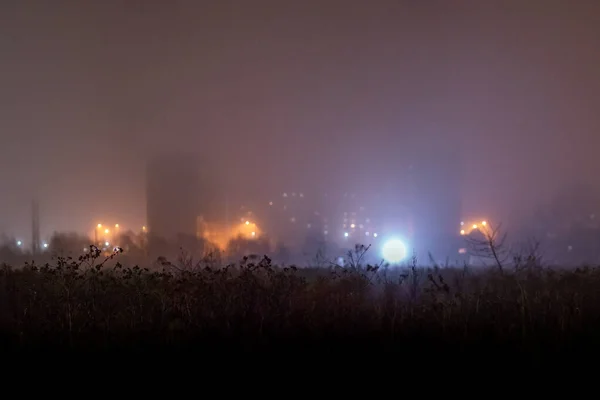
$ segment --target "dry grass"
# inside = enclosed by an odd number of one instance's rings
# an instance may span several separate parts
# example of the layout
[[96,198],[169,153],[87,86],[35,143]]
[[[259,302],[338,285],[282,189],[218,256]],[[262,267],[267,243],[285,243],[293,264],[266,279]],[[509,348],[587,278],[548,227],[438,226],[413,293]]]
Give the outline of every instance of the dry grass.
[[47,348],[87,351],[169,349],[203,350],[244,349],[290,351],[294,349],[362,353],[384,352],[415,356],[429,354],[489,357],[525,356],[538,360],[570,352],[595,350],[600,338],[600,268],[584,268],[568,271],[555,271],[538,267],[522,268],[518,271],[410,268],[395,271],[356,265],[345,268],[312,269],[276,268],[268,259],[246,260],[239,265],[226,267],[178,268],[163,260],[163,271],[117,266],[110,268],[93,252],[77,260],[59,259],[52,265],[14,269],[6,266],[0,271],[0,328],[5,349],[37,350]]

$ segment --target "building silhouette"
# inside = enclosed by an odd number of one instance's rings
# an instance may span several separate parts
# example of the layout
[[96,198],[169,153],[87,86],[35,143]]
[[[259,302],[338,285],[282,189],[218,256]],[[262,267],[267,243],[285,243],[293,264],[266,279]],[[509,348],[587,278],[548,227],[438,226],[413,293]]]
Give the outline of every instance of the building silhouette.
[[196,236],[196,220],[199,213],[201,197],[201,182],[200,165],[197,158],[193,155],[187,154],[170,154],[154,157],[147,163],[146,176],[146,199],[148,236],[174,242],[180,235]]
[[455,256],[458,251],[460,240],[460,223],[462,214],[463,176],[461,159],[458,154],[449,149],[435,151],[428,149],[426,153],[416,156],[412,163],[410,170],[410,183],[412,195],[412,208],[415,222],[414,228],[415,240],[418,244],[420,255],[422,256],[429,252],[443,258]]

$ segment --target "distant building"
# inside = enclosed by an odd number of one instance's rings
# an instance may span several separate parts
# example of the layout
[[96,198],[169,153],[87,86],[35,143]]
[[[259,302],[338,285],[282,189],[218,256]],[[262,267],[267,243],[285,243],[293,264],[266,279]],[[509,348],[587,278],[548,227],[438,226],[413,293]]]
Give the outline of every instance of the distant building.
[[149,235],[171,241],[176,239],[180,235],[191,235],[196,236],[196,220],[199,213],[201,197],[201,182],[200,165],[195,157],[190,155],[177,154],[155,157],[147,163],[146,180],[147,226]]
[[[381,230],[386,214],[381,209],[371,193],[359,191],[355,192],[336,191],[320,192],[316,190],[301,191],[297,190],[283,190],[264,199],[256,209],[256,219],[268,236],[278,242],[284,243],[292,249],[302,247],[307,240],[312,241],[334,243],[345,248],[353,248],[355,244],[369,244],[384,232]],[[404,226],[400,226],[397,230],[403,230]]]
[[421,251],[438,253],[440,257],[451,257],[457,254],[460,237],[459,229],[462,212],[462,196],[464,192],[462,188],[462,163],[459,156],[450,151],[429,151],[414,160],[411,165],[410,176],[410,183],[413,194],[411,208],[413,212],[415,223],[415,235],[417,242],[421,243]]
[[[183,155],[157,157],[147,164],[147,223],[150,236],[160,237],[172,241],[182,234],[206,239],[223,250],[232,238],[260,239],[264,238],[299,249],[308,241],[333,243],[343,248],[353,248],[355,244],[373,245],[375,253],[389,239],[398,238],[406,242],[410,250],[431,251],[443,257],[458,253],[459,226],[462,211],[461,162],[449,153],[442,152],[434,155],[430,153],[412,160],[389,161],[385,173],[374,172],[370,181],[346,186],[333,183],[337,190],[307,185],[292,185],[277,192],[259,189],[251,193],[240,193],[230,189],[231,198],[227,196],[227,189],[213,180],[208,167],[202,168],[196,157]],[[260,188],[261,181],[255,183]]]

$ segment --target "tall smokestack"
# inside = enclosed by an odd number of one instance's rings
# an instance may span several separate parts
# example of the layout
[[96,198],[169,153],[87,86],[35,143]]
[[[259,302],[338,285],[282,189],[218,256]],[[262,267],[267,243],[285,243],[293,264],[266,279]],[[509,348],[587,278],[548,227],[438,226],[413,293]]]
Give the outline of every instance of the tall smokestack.
[[35,198],[32,202],[32,253],[35,255],[39,253],[40,245],[40,236],[39,213],[39,204]]

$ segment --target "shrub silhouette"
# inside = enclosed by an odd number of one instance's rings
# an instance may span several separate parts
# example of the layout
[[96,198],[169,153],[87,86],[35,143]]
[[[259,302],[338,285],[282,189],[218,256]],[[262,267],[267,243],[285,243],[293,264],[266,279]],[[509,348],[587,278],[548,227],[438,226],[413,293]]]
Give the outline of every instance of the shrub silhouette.
[[391,269],[383,265],[350,264],[346,267],[308,268],[276,267],[268,256],[245,257],[235,265],[196,264],[190,269],[161,258],[158,269],[109,265],[121,253],[120,248],[106,258],[92,245],[87,253],[77,258],[59,257],[53,263],[40,266],[28,264],[23,268],[15,269],[5,265],[0,272],[0,323],[3,341],[12,348],[36,348],[47,345],[57,349],[138,349],[171,347],[197,349],[229,348],[264,349],[287,345],[293,340],[294,346],[326,345],[329,351],[346,351],[350,339],[354,351],[382,349],[416,355],[429,351],[464,351],[471,349],[481,357],[508,357],[507,346],[521,354],[539,356],[541,350],[585,349],[586,353],[596,348],[600,307],[600,269],[588,267],[570,271],[559,271],[526,265],[513,271],[493,269],[477,271],[464,268],[418,268],[416,262],[406,268]]

